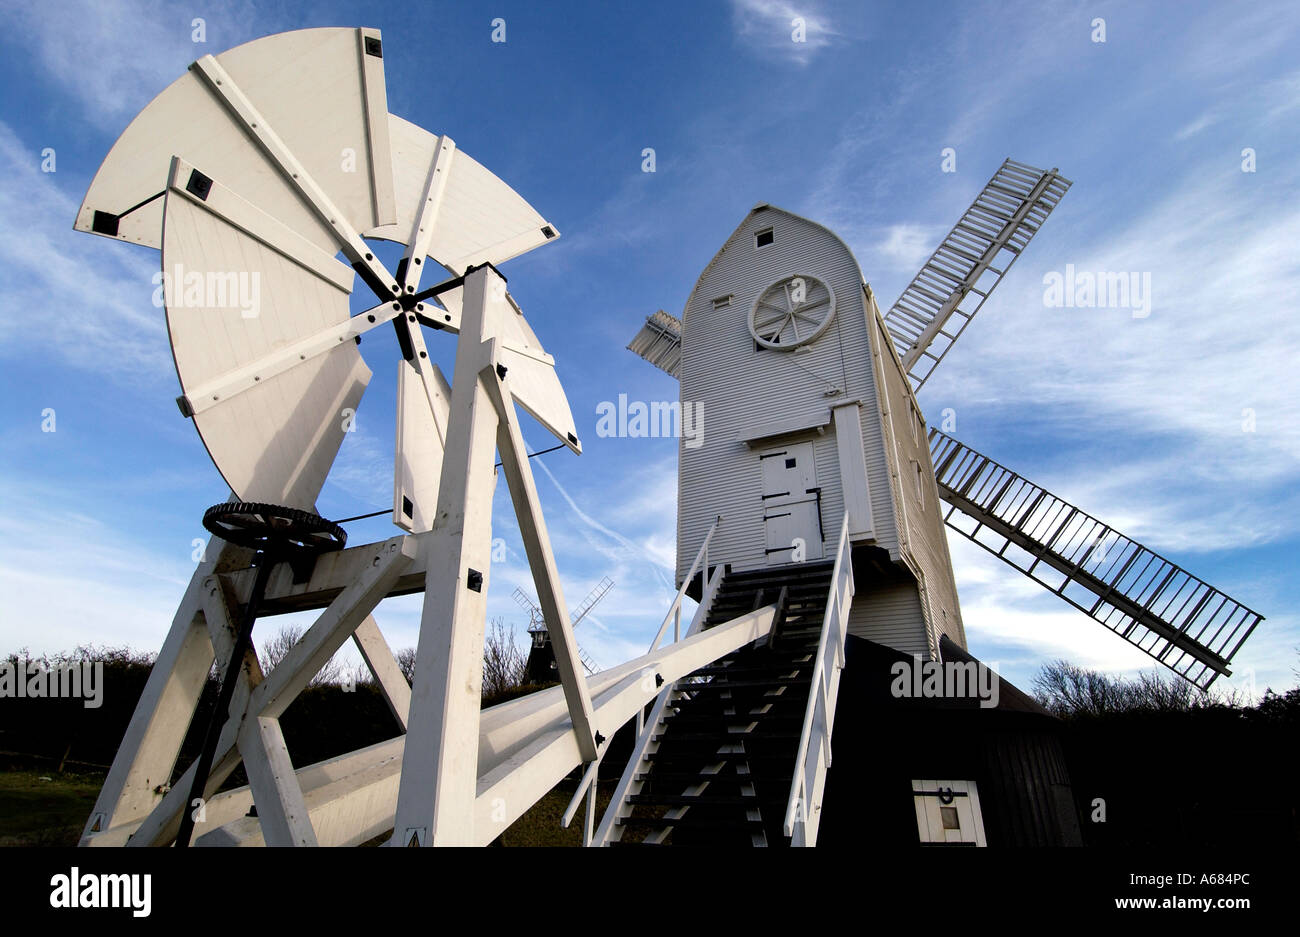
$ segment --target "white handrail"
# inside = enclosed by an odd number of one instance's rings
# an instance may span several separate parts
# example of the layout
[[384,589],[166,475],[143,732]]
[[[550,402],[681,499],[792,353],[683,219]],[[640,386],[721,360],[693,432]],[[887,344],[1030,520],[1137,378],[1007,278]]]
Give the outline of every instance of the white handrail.
[[685,577],[673,603],[670,607],[656,636],[649,647],[648,652],[654,651],[665,636],[669,623],[676,620],[675,640],[680,640],[680,610],[687,590],[695,574],[700,569],[702,561],[705,565],[705,572],[702,582],[707,583],[708,578],[707,563],[708,547],[712,537],[723,518],[719,514],[710,528],[693,563]]
[[[784,823],[784,834],[792,838],[792,845],[810,845],[816,841],[817,818],[813,815],[820,809],[820,801],[831,753],[831,738],[840,672],[843,666],[848,617],[854,588],[848,533],[848,516],[846,512],[841,528],[828,598],[791,786]],[[816,750],[810,753],[814,728],[818,722],[821,728]]]

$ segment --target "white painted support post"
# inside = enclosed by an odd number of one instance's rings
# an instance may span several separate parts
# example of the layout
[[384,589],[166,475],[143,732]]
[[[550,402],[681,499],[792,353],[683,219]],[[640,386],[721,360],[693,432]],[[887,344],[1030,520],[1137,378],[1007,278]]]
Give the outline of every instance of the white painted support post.
[[508,377],[491,368],[481,376],[489,390],[499,417],[498,444],[504,470],[541,608],[554,651],[554,657],[584,762],[598,759],[598,727],[594,726],[591,698],[541,509],[540,502],[509,388]]
[[594,830],[594,816],[597,804],[597,778],[593,777],[592,781],[588,789],[587,803],[585,812],[583,846],[590,847],[593,840]]
[[291,761],[278,719],[266,717],[256,717],[248,719],[239,733],[239,744],[266,846],[314,846],[318,844],[299,782]]
[[248,553],[216,542],[210,549],[220,554],[201,563],[194,573],[177,610],[170,629],[150,674],[83,832],[83,838],[148,814],[162,799],[215,655],[200,611],[203,582],[236,553]]
[[407,739],[405,746],[392,846],[469,845],[474,841],[474,808],[477,778],[478,736],[486,598],[491,550],[491,511],[498,418],[480,375],[486,362],[482,343],[496,331],[506,309],[504,283],[494,269],[484,266],[466,276],[460,337],[455,362],[450,413],[434,525],[421,539],[428,565]]
[[[354,630],[354,623],[366,618],[411,562],[416,549],[413,538],[399,537],[376,545],[369,567],[337,596],[264,682],[258,666],[254,677],[252,667],[241,673],[241,682],[231,706],[231,715],[251,712],[257,716],[278,717]],[[193,764],[142,823],[130,845],[164,845],[174,836],[193,778]],[[234,641],[225,577],[207,576],[202,583],[201,605],[216,653],[228,659]],[[239,764],[239,718],[230,718],[222,729],[207,786],[209,797]],[[252,665],[256,665],[256,655],[250,655]]]
[[602,750],[601,757],[589,763],[561,819],[561,828],[568,828],[572,821],[578,807],[590,788],[594,787],[599,770],[599,766],[603,758],[604,750]]
[[353,640],[366,665],[374,677],[393,715],[403,730],[407,728],[410,707],[411,689],[392,651],[372,615],[366,617],[353,634]]

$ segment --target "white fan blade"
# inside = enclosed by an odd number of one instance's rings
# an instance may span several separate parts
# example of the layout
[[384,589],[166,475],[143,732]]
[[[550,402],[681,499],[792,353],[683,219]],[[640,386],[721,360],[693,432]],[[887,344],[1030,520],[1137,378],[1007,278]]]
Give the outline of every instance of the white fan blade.
[[[324,28],[287,32],[248,42],[215,58],[355,231],[393,222],[396,217],[380,32],[372,29]],[[193,67],[142,110],[115,143],[90,185],[74,227],[157,248],[161,245],[162,193],[172,156],[179,156],[196,165],[332,255],[339,247],[329,227],[305,202],[292,183]],[[352,149],[339,150],[342,140]]]

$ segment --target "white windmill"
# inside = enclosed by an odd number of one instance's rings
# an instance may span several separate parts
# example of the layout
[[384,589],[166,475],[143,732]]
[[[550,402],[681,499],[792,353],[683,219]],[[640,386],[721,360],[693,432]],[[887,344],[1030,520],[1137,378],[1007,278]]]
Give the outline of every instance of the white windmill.
[[[846,634],[925,661],[969,659],[943,523],[975,541],[1202,689],[1222,673],[1262,616],[1102,522],[926,424],[915,396],[1071,185],[1057,173],[1006,160],[884,316],[848,247],[825,226],[764,203],[749,212],[699,277],[680,320],[661,311],[651,316],[627,347],[680,381],[680,400],[707,417],[703,441],[679,449],[677,574],[698,597],[707,622],[771,595],[804,595],[793,630],[812,642],[787,654],[699,672],[709,691],[684,683],[651,716],[596,839],[611,843],[639,824],[649,841],[710,841],[703,831],[736,828],[758,842],[815,840]],[[771,716],[769,699],[740,703],[759,672],[805,715],[798,746],[779,754],[790,766],[767,769],[779,791],[756,789],[740,756],[708,745],[707,758],[675,741],[680,725],[749,735],[751,746],[781,733],[761,721]],[[718,794],[723,771],[736,771],[726,797]]]
[[[662,730],[690,699],[733,694],[736,656],[791,651],[812,640],[815,672],[781,702],[801,706],[801,746],[782,763],[791,806],[782,819],[792,842],[814,843],[846,628],[901,628],[900,639],[937,654],[939,632],[962,637],[925,440],[903,366],[852,257],[823,249],[802,255],[814,268],[777,263],[804,221],[763,206],[732,236],[768,254],[719,264],[689,305],[680,351],[684,399],[736,400],[712,385],[693,328],[744,329],[746,348],[817,376],[819,411],[810,415],[788,373],[753,381],[753,400],[709,413],[729,429],[700,449],[722,469],[750,458],[736,485],[682,485],[678,592],[645,656],[585,675],[522,437],[516,403],[578,454],[577,430],[553,365],[494,266],[558,237],[556,227],[452,142],[387,113],[382,39],[375,29],[326,29],[280,33],[198,61],[132,120],[91,182],[76,228],[160,250],[168,285],[165,312],[182,392],[177,404],[193,422],[232,495],[204,516],[224,544],[194,572],[81,839],[84,845],[292,845],[355,845],[389,833],[391,845],[487,844],[576,767],[587,766],[565,820],[586,797],[587,841],[605,841],[646,778],[626,773],[599,834],[593,828],[596,774],[614,731],[635,717],[639,732],[632,767],[665,750]],[[355,340],[389,322],[399,343],[393,522],[402,532],[386,541],[346,547],[342,530],[315,513],[316,500],[370,377]],[[491,549],[491,501],[499,452],[561,684],[479,712]],[[404,732],[393,739],[316,764],[294,766],[278,718],[347,639],[354,639]],[[424,591],[414,684],[408,686],[371,613],[385,597]],[[1199,643],[1203,594],[1184,622],[1134,617],[1134,624],[1220,671],[1245,635]],[[271,673],[263,674],[250,638],[258,616],[317,609],[320,616]],[[940,309],[903,360],[924,358],[959,307],[998,252],[975,253],[964,286],[939,296],[922,276],[912,293]],[[203,755],[169,786],[213,659],[229,665]],[[1019,250],[1058,183],[1051,173],[1023,201],[999,246]],[[425,329],[457,336],[450,384],[428,358]],[[827,377],[832,336],[867,373]],[[405,248],[391,274],[366,241],[384,238]],[[853,601],[855,574],[883,571],[871,602]],[[229,302],[242,277],[258,279],[259,308]],[[355,273],[377,300],[357,316],[348,314]],[[1136,599],[1122,581],[1107,595],[1142,601],[1147,616],[1172,579]],[[1048,501],[1045,492],[1013,519],[1019,537]],[[771,458],[783,436],[801,433],[812,447]],[[682,623],[683,599],[698,580],[702,599],[692,621]],[[953,490],[978,508],[985,496],[962,475]],[[999,476],[989,527],[1016,484]],[[249,786],[215,793],[242,760]],[[445,267],[450,278],[422,287],[426,259]],[[785,301],[788,321],[776,326],[766,310]],[[683,451],[683,479],[706,465]],[[953,276],[938,254],[924,275]],[[1059,542],[1050,539],[1038,556],[1052,566]],[[838,541],[818,535],[841,517]],[[904,482],[913,462],[915,507]],[[962,460],[943,456],[944,478]],[[1091,551],[1072,568],[1089,572]],[[952,253],[967,259],[954,231]]]
[[[530,651],[526,667],[529,683],[552,682],[557,668],[543,610],[519,587],[512,592],[512,598],[529,616]],[[570,614],[571,626],[575,631],[579,625],[614,586],[613,580],[603,577]],[[588,674],[596,673],[601,666],[578,644],[579,658]]]
[[[487,844],[571,771],[589,766],[568,816],[586,796],[589,839],[597,767],[611,736],[676,679],[770,631],[776,610],[769,606],[711,631],[586,677],[553,557],[515,407],[522,407],[576,454],[581,452],[574,421],[553,365],[494,265],[553,240],[559,232],[510,188],[451,141],[387,113],[382,37],[373,29],[326,28],[272,35],[198,61],[131,121],[92,181],[75,223],[76,229],[161,250],[169,333],[183,393],[178,401],[231,490],[230,500],[209,510],[204,523],[225,542],[200,564],[187,589],[84,832],[82,845],[165,845],[193,838],[198,845],[349,845],[391,832],[393,845]],[[389,322],[399,343],[393,522],[403,533],[385,541],[345,548],[343,531],[315,513],[315,502],[371,375],[357,349],[359,337]],[[491,505],[499,453],[562,685],[480,711],[479,698],[491,549]],[[386,742],[309,766],[293,766],[278,717],[349,637],[371,669],[404,733]],[[413,685],[407,684],[371,613],[386,596],[425,592]],[[319,617],[270,674],[263,674],[250,638],[258,616],[319,609]],[[178,755],[214,659],[227,666],[221,697],[202,756],[171,786]],[[456,336],[455,368],[450,384],[427,356],[425,328]],[[392,240],[406,249],[393,274],[377,258],[366,239]],[[257,279],[261,305],[253,310],[229,300],[242,278]],[[373,307],[348,314],[355,273],[377,296]],[[215,793],[242,760],[250,785]],[[450,278],[422,286],[427,259],[446,269]]]

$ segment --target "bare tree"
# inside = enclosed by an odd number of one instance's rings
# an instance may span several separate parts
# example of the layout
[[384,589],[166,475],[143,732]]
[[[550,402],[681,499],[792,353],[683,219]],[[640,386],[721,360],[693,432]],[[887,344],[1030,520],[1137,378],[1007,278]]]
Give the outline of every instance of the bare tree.
[[[270,673],[282,662],[289,652],[298,642],[304,633],[304,628],[294,625],[284,625],[276,635],[265,642],[260,653],[260,661],[265,672]],[[310,681],[308,686],[317,686],[340,683],[343,674],[343,668],[337,660],[331,658]]]
[[1099,715],[1126,711],[1177,712],[1217,705],[1239,706],[1244,703],[1240,694],[1234,691],[1217,700],[1187,681],[1175,677],[1166,678],[1154,672],[1144,672],[1129,680],[1085,669],[1061,659],[1043,667],[1033,682],[1035,694],[1045,708],[1058,715]]
[[[512,631],[507,628],[503,618],[495,618],[485,632],[483,668],[482,696],[487,699],[512,690],[526,683],[527,657],[516,642]],[[405,648],[397,652],[396,657],[400,669],[410,684],[414,685],[416,652],[415,648]]]
[[525,682],[527,659],[515,641],[513,632],[507,629],[502,618],[493,620],[485,635],[482,697],[493,697],[514,689]]
[[400,670],[408,682],[413,686],[415,674],[415,668],[416,648],[407,647],[398,651],[395,656]]

